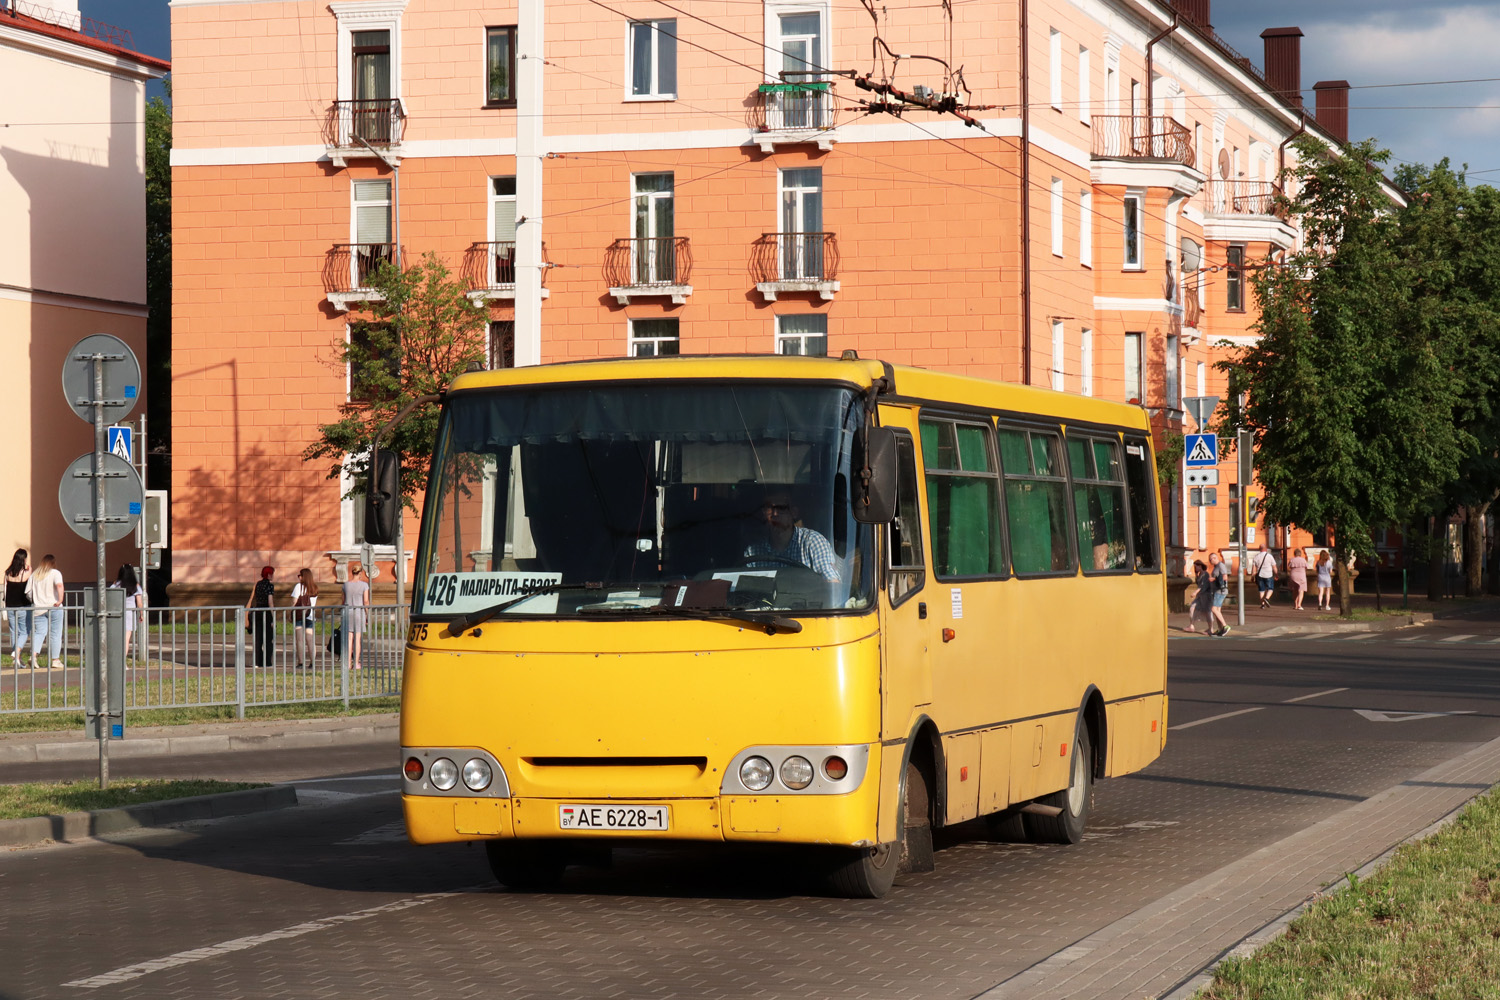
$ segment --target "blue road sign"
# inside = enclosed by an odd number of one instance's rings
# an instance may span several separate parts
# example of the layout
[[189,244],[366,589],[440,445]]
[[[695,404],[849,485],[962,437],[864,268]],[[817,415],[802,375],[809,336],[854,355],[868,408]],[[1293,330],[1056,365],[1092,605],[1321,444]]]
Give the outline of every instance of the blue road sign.
[[107,450],[127,462],[132,462],[133,444],[133,428],[128,425],[112,425],[107,428]]
[[1217,434],[1187,434],[1185,438],[1185,466],[1190,467],[1197,467],[1214,466],[1218,464],[1218,450]]

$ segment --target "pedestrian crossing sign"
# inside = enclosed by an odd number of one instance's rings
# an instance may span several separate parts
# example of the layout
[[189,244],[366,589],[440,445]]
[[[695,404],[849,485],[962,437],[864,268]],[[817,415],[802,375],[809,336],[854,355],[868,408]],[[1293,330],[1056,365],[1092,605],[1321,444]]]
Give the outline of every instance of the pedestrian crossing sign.
[[1187,434],[1185,438],[1185,466],[1190,467],[1214,466],[1218,464],[1218,449],[1217,434]]
[[110,453],[120,458],[128,463],[132,462],[133,444],[132,426],[126,425],[112,425],[107,428],[107,448]]

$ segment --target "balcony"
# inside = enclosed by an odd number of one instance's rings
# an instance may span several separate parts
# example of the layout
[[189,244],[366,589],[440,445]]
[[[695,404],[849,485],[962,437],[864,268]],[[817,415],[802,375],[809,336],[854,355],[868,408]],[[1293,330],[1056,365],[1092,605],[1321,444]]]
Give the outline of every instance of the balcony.
[[324,125],[324,137],[330,158],[336,166],[343,167],[349,159],[372,157],[399,162],[406,118],[400,99],[336,100],[329,109]]
[[[475,242],[464,252],[463,275],[468,290],[467,297],[477,303],[498,299],[514,299],[516,290],[516,243],[512,241]],[[542,271],[542,280],[544,285],[548,270],[545,266]],[[546,261],[546,244],[542,245],[542,260]],[[543,287],[542,298],[548,297],[549,291]]]
[[820,150],[830,150],[834,141],[831,132],[835,124],[834,96],[829,82],[761,84],[758,89],[752,119],[756,142],[763,153],[772,153],[778,144],[784,145],[815,142]]
[[1097,115],[1091,118],[1093,138],[1091,177],[1094,184],[1133,187],[1164,187],[1190,198],[1201,189],[1205,176],[1197,170],[1192,131],[1171,118],[1162,116]]
[[683,304],[692,292],[690,281],[692,261],[688,237],[658,237],[654,238],[629,238],[615,240],[606,251],[604,270],[610,293],[622,307],[629,304],[632,298],[669,296],[674,304]]
[[1273,182],[1238,179],[1209,180],[1204,222],[1204,235],[1206,239],[1231,242],[1267,242],[1283,250],[1294,246],[1296,236],[1281,188]]
[[836,277],[840,260],[834,233],[769,233],[763,235],[753,244],[751,267],[757,289],[768,302],[777,300],[778,295],[790,293],[815,292],[824,300],[831,300],[840,287]]
[[389,243],[361,243],[357,244],[334,244],[325,258],[323,277],[327,300],[339,311],[347,311],[358,302],[383,301],[384,295],[369,287],[369,279],[382,264],[400,267],[401,253],[397,245]]

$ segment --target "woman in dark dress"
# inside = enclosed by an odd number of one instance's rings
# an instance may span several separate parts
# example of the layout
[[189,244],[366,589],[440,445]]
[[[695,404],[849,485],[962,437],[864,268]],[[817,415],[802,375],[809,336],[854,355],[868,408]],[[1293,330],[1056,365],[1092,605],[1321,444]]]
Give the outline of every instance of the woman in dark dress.
[[274,574],[274,567],[264,566],[261,572],[261,579],[256,583],[246,606],[250,611],[250,630],[253,636],[254,667],[270,667],[274,665],[275,621],[270,609],[274,607],[275,589],[271,579]]

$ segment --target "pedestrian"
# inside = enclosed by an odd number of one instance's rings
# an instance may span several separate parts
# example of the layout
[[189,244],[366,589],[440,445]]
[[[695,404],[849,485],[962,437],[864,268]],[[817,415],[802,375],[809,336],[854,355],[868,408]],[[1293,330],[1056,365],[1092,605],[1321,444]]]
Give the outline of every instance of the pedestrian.
[[5,583],[3,596],[13,648],[13,662],[18,671],[22,662],[22,651],[31,636],[33,615],[30,598],[27,592],[27,584],[32,574],[28,550],[18,548],[4,576]]
[[1292,555],[1287,564],[1289,581],[1293,589],[1295,610],[1303,610],[1303,602],[1307,586],[1307,576],[1308,562],[1303,548],[1299,547],[1294,549]]
[[1197,588],[1190,604],[1190,621],[1186,631],[1196,632],[1196,622],[1201,613],[1205,621],[1207,631],[1212,632],[1211,621],[1211,606],[1212,584],[1207,565],[1201,559],[1193,561],[1194,577]]
[[318,597],[319,589],[309,568],[299,570],[298,581],[292,589],[294,649],[297,667],[312,667],[315,659],[315,637],[313,613]]
[[[1210,553],[1212,594],[1211,613],[1212,617],[1209,623],[1210,634],[1219,637],[1225,636],[1231,631],[1222,612],[1222,607],[1227,598],[1229,574],[1228,565],[1218,551]],[[1213,625],[1216,620],[1219,626],[1218,631],[1214,631]]]
[[253,634],[254,666],[258,668],[274,666],[275,621],[271,610],[275,605],[275,589],[272,581],[274,567],[267,565],[262,568],[260,579],[255,585],[245,607],[251,609],[248,630]]
[[45,554],[28,581],[27,590],[33,608],[32,649],[32,667],[40,669],[37,659],[45,639],[48,646],[50,664],[53,669],[63,669],[62,648],[66,612],[64,606],[64,583],[62,574],[55,568],[55,555]]
[[343,584],[342,602],[344,606],[342,622],[342,640],[345,645],[351,669],[358,670],[362,667],[361,661],[362,635],[366,626],[370,586],[359,561],[349,563],[347,582]]
[[132,639],[136,626],[137,610],[145,607],[144,592],[139,584],[133,567],[128,563],[121,566],[115,582],[109,588],[124,590],[124,633],[123,648],[127,663],[131,657]]
[[1331,599],[1333,567],[1333,560],[1328,550],[1324,549],[1318,556],[1316,564],[1316,581],[1319,591],[1319,609],[1331,611]]
[[1258,590],[1261,608],[1269,608],[1275,585],[1276,561],[1268,543],[1262,543],[1260,550],[1247,568],[1246,573],[1254,576]]

